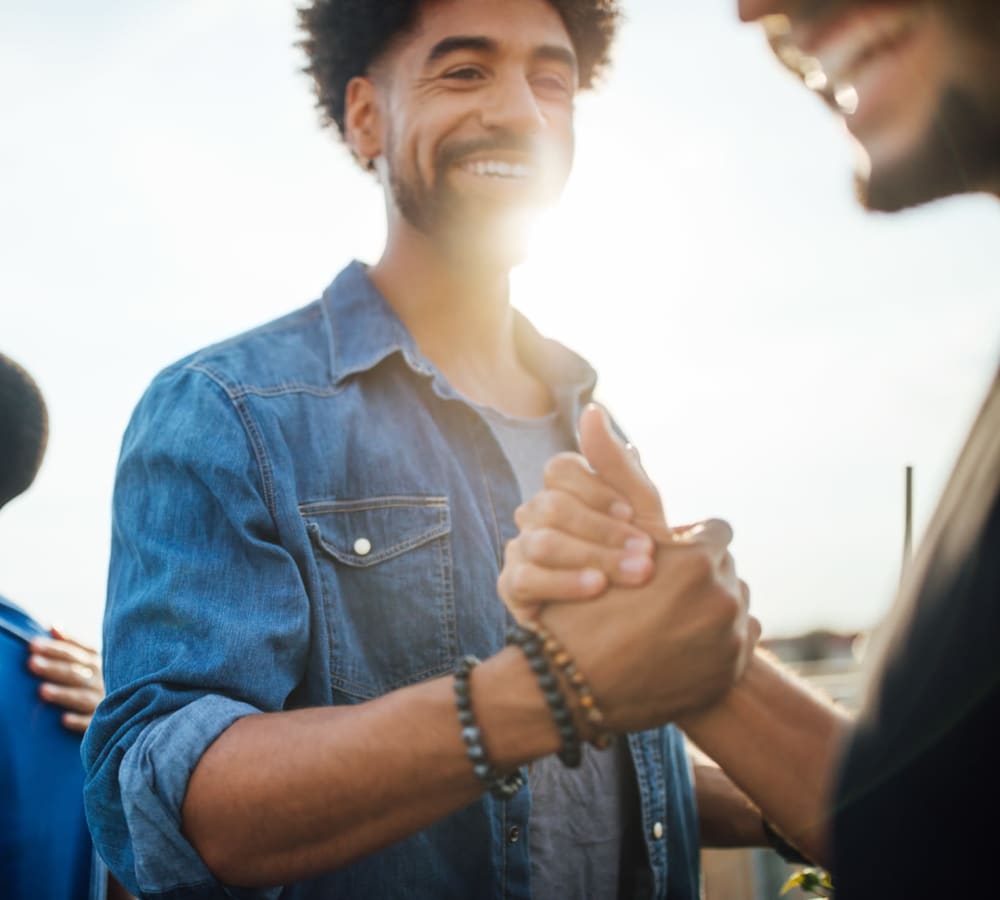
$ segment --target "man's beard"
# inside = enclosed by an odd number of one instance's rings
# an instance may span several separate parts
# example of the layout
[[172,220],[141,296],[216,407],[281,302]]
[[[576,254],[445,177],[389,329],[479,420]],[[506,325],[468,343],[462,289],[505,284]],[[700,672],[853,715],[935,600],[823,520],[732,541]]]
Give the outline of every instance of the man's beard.
[[996,190],[1000,180],[1000,84],[992,96],[982,101],[970,91],[952,87],[943,96],[931,128],[920,146],[903,159],[881,167],[875,164],[870,174],[857,178],[858,197],[867,209],[892,212],[955,194],[981,190]]
[[522,256],[526,221],[534,216],[546,200],[540,196],[531,204],[506,204],[480,196],[471,198],[454,189],[449,180],[450,171],[464,159],[477,155],[485,158],[491,151],[516,152],[541,162],[541,155],[531,140],[507,133],[500,133],[487,139],[457,142],[442,147],[434,162],[433,180],[430,184],[416,173],[406,176],[390,133],[387,149],[388,188],[401,216],[415,229],[439,242],[447,249],[464,255],[470,262],[483,256]]

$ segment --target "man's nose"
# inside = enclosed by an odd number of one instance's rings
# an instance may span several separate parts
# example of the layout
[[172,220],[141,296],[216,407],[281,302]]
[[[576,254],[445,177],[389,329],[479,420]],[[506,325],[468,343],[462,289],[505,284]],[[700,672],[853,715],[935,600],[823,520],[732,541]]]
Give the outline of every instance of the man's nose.
[[481,113],[482,123],[488,128],[504,129],[513,133],[532,134],[540,131],[546,126],[546,117],[530,82],[523,75],[511,76],[497,81]]

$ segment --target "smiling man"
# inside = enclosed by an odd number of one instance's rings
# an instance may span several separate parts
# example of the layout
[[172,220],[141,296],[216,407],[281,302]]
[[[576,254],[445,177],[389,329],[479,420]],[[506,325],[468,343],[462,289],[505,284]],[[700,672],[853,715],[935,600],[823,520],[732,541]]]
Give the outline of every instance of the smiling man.
[[[745,593],[727,550],[730,532],[718,523],[665,557],[654,601],[563,610],[552,625],[601,703],[604,730],[624,737],[603,753],[581,739],[604,743],[561,655],[564,681],[539,669],[538,644],[503,647],[508,618],[495,585],[519,501],[539,488],[546,459],[575,445],[574,421],[593,390],[594,374],[582,359],[536,333],[508,304],[508,275],[521,256],[524,220],[558,196],[573,161],[573,99],[604,65],[618,15],[612,0],[316,0],[301,12],[309,67],[325,117],[384,189],[388,240],[376,265],[350,264],[319,301],[283,319],[183,360],[159,375],[141,402],[126,433],[117,478],[105,642],[108,694],[86,738],[88,819],[102,854],[126,885],[149,897],[596,898],[639,895],[690,900],[698,896],[698,828],[682,738],[664,722],[718,698],[741,672],[750,642]],[[624,583],[636,583],[651,571],[652,542],[628,521],[632,511],[607,492],[603,507],[614,510],[612,565]],[[530,761],[525,788],[514,773]]]
[[857,185],[863,203],[874,210],[893,211],[957,193],[975,191],[1000,192],[1000,14],[995,3],[978,0],[875,2],[868,0],[809,0],[805,2],[772,2],[768,0],[740,0],[740,14],[746,20],[761,20],[778,57],[841,114],[860,147]]
[[[755,654],[741,681],[713,707],[678,717],[678,723],[760,806],[769,819],[808,856],[832,868],[837,897],[846,900],[893,897],[947,898],[973,896],[985,889],[981,864],[995,853],[997,830],[993,815],[1000,798],[996,748],[1000,730],[1000,384],[994,383],[901,591],[880,645],[871,651],[871,681],[861,714],[854,722],[761,654]],[[762,22],[778,57],[843,116],[859,147],[858,192],[869,208],[892,211],[960,192],[1000,193],[1000,10],[994,0],[934,0],[903,2],[852,0],[740,0],[741,17]],[[565,572],[571,558],[584,567],[601,549],[580,544],[595,528],[570,502],[605,484],[626,497],[655,534],[666,533],[658,495],[626,448],[615,439],[595,410],[581,420],[582,445],[591,466],[556,464],[547,469],[545,493],[527,502],[518,514],[521,536],[509,545],[500,593],[519,614],[545,600],[632,599],[649,589],[602,590],[569,581]],[[543,553],[536,534],[546,534]]]

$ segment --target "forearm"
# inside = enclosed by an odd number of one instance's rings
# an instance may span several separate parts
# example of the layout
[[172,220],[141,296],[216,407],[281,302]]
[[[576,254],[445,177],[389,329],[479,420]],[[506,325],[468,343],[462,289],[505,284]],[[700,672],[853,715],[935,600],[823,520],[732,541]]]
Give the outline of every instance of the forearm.
[[[182,812],[184,832],[218,879],[230,885],[253,886],[292,883],[341,866],[414,833],[477,799],[483,791],[466,756],[456,712],[451,677],[406,688],[365,704],[252,716],[237,721],[206,751],[191,777]],[[471,681],[474,708],[491,763],[505,770],[559,749],[559,738],[534,677],[519,651],[511,647],[476,668]]]
[[778,665],[759,652],[753,658],[742,680],[715,706],[677,722],[694,742],[722,767],[729,776],[798,849],[821,865],[829,862],[828,812],[835,769],[843,741],[851,726],[849,716]]
[[767,843],[762,824],[760,809],[733,782],[719,767],[697,762],[693,766],[695,795],[698,813],[701,845],[708,848],[728,848],[762,846]]

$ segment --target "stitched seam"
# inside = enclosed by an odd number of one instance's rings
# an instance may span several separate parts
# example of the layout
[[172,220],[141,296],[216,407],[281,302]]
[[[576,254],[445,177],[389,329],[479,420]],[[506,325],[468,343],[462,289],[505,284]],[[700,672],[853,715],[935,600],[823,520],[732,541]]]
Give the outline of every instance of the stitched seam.
[[367,568],[396,557],[406,552],[431,541],[445,536],[450,533],[450,524],[446,522],[442,525],[436,526],[432,529],[410,538],[385,550],[378,554],[361,557],[355,554],[350,554],[329,543],[322,535],[322,530],[318,532],[318,541],[321,547],[331,556],[338,561],[357,568]]
[[508,895],[508,864],[509,866],[507,836],[508,831],[507,814],[507,803],[501,803],[501,832],[500,836],[501,850],[501,865],[500,869],[501,891],[501,896],[506,899]]
[[350,512],[397,508],[429,508],[448,507],[448,497],[418,497],[388,496],[383,498],[368,498],[356,500],[334,501],[306,501],[298,506],[299,512],[305,515],[323,513]]
[[492,491],[481,452],[477,435],[472,434],[472,442],[491,513],[495,540],[496,559],[498,570],[502,568],[502,558],[503,550],[496,506],[493,499]]
[[[446,642],[441,658],[442,664],[448,664],[458,657],[457,620],[457,612],[454,594],[453,571],[451,547],[451,540],[442,540],[440,544],[439,562],[441,571],[441,580],[443,592],[442,612],[443,616],[443,628]],[[447,507],[441,509],[441,527],[446,527],[449,535],[451,530],[448,510]]]
[[221,389],[230,401],[240,420],[253,450],[263,488],[265,504],[273,519],[277,521],[277,514],[272,469],[263,440],[256,423],[245,404],[232,394],[220,373],[205,366],[191,364],[188,369],[203,374]]

